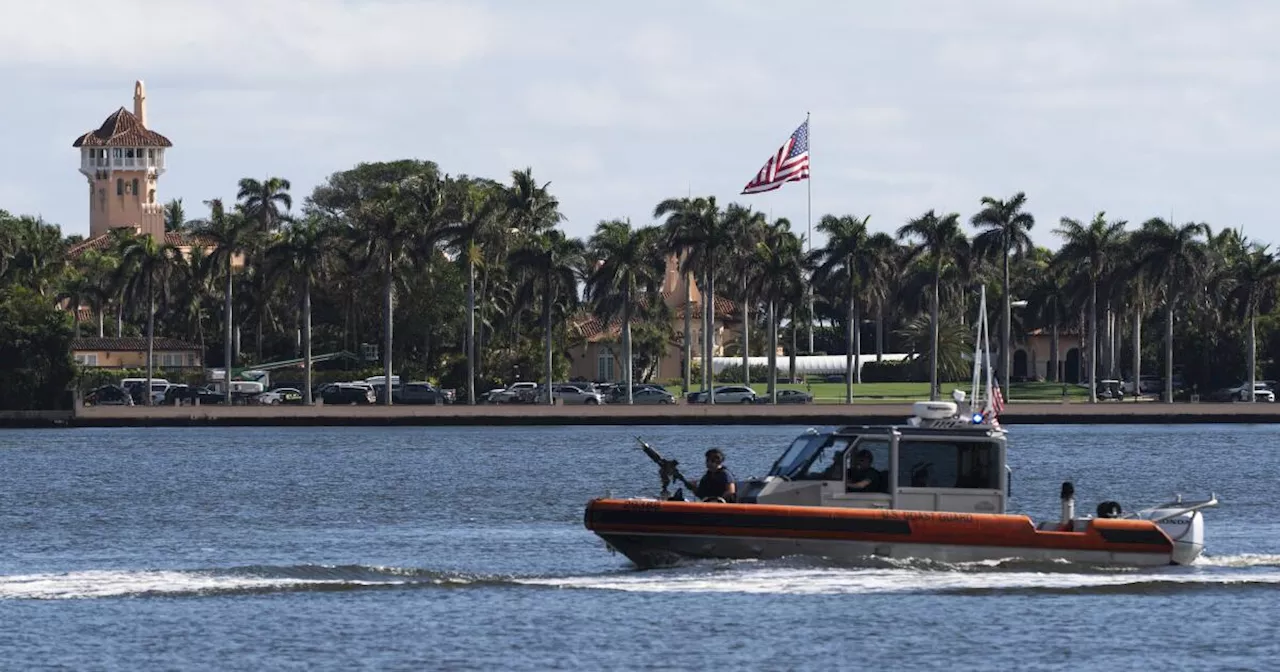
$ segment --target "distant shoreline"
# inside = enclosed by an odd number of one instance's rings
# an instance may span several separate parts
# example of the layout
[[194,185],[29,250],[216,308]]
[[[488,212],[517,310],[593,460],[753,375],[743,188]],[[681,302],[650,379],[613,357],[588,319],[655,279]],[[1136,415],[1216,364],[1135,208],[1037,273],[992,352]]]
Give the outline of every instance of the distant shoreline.
[[[478,405],[416,406],[234,406],[90,407],[72,411],[0,411],[0,427],[179,427],[202,426],[465,426],[678,425],[837,425],[902,423],[910,414],[910,403],[777,405],[573,406]],[[1050,424],[1280,424],[1280,404],[1210,403],[1178,403],[1174,404],[1109,402],[1096,404],[1076,403],[1012,403],[1000,417],[1005,425]]]

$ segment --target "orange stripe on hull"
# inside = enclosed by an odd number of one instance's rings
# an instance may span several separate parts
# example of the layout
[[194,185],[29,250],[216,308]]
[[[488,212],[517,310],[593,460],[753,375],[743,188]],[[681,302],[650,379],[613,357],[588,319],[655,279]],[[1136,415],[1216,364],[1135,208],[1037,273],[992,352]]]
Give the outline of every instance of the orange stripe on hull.
[[717,503],[596,499],[588,504],[584,521],[587,528],[599,534],[668,534],[706,536],[817,539],[936,545],[971,546],[1136,553],[1171,554],[1174,542],[1151,521],[1124,519],[1095,519],[1082,531],[1041,531],[1026,515],[986,514]]

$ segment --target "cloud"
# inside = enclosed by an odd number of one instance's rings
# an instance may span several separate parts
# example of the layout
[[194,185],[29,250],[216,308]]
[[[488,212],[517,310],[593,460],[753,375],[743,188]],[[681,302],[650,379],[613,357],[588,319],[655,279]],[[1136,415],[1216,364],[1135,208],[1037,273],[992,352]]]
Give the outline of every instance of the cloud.
[[114,0],[107,6],[85,0],[20,3],[5,7],[5,21],[0,24],[0,67],[66,68],[103,72],[134,68],[162,75],[197,77],[217,76],[237,81],[283,81],[304,78],[368,75],[382,78],[423,66],[447,68],[474,61],[496,50],[511,37],[500,17],[471,3],[455,2],[372,0],[349,2],[342,0],[219,0],[216,4],[199,0]]

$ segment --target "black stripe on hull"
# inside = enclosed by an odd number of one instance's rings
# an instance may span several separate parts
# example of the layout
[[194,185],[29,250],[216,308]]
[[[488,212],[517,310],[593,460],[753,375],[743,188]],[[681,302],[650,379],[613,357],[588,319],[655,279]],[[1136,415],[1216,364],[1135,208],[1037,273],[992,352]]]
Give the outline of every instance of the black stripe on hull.
[[1164,546],[1170,546],[1170,539],[1159,528],[1151,529],[1111,529],[1099,527],[1098,531],[1104,540],[1110,543],[1137,544]]
[[907,520],[828,517],[817,517],[672,511],[616,510],[588,510],[587,527],[646,526],[669,528],[687,527],[692,528],[723,528],[785,530],[797,531],[910,536],[912,532],[910,524]]

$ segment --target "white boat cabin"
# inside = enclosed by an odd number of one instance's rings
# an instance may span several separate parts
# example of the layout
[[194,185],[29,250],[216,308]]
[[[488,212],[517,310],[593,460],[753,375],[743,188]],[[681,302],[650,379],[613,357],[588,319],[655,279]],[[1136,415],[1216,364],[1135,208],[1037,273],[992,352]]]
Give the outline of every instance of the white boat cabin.
[[[793,441],[764,478],[739,483],[739,502],[747,503],[970,513],[1005,513],[1009,486],[1004,431],[991,425],[955,418],[947,420],[921,420],[914,426],[851,426],[828,432],[810,430]],[[864,462],[868,452],[871,459],[869,466]]]

